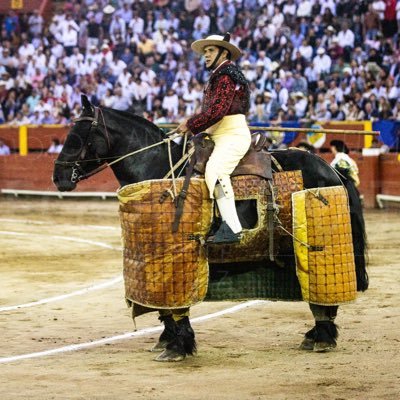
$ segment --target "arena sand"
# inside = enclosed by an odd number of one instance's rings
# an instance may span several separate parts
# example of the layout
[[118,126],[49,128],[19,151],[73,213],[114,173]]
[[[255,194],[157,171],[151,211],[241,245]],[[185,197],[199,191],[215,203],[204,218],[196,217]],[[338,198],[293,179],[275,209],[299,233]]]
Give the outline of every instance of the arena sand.
[[[155,333],[85,349],[0,364],[0,396],[1,400],[30,399],[102,399],[107,400],[136,399],[179,400],[224,399],[228,400],[267,399],[347,400],[352,399],[400,399],[400,209],[366,211],[366,219],[370,250],[370,289],[359,297],[355,303],[341,307],[337,320],[340,330],[338,348],[331,353],[319,354],[297,350],[303,335],[313,324],[306,302],[266,302],[238,312],[194,324],[198,343],[198,354],[180,363],[162,364],[153,361],[154,354],[148,351],[160,334]],[[70,293],[121,276],[122,263],[117,200],[100,201],[21,199],[2,197],[0,201],[0,267],[1,277],[0,308]],[[124,300],[122,280],[109,287],[38,306],[0,312],[1,334],[0,359],[49,350],[132,332],[134,327]],[[205,302],[192,308],[192,317],[204,315],[233,306],[238,302]],[[137,329],[160,326],[156,313],[137,318]],[[107,244],[113,248],[82,242],[82,239]]]

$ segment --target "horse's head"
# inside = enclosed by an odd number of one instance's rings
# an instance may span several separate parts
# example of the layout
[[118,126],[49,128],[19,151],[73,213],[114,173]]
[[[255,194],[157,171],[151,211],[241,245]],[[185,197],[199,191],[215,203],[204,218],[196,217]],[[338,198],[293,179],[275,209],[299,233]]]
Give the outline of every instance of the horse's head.
[[73,126],[68,134],[62,150],[55,162],[53,174],[53,181],[59,191],[71,191],[75,189],[77,182],[86,178],[103,165],[105,166],[106,156],[110,149],[110,141],[104,119],[103,110],[93,106],[85,95],[82,95],[82,112],[79,118],[76,119]]

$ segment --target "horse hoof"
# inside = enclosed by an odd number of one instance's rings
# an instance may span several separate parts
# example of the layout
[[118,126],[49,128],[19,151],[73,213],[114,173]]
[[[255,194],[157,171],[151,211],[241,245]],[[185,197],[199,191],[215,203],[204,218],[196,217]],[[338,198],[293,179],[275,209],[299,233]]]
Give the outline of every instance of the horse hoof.
[[165,350],[169,342],[167,341],[160,341],[154,345],[150,350],[150,352],[161,352]]
[[308,338],[304,338],[304,339],[300,345],[299,348],[301,350],[309,351],[313,351],[314,349],[315,340],[313,339]]
[[327,352],[331,351],[336,348],[336,344],[324,342],[315,342],[314,345],[313,351],[316,352],[321,352],[319,353]]
[[184,360],[186,356],[185,354],[181,354],[173,350],[167,349],[165,349],[161,354],[157,356],[154,360],[160,362],[179,362]]

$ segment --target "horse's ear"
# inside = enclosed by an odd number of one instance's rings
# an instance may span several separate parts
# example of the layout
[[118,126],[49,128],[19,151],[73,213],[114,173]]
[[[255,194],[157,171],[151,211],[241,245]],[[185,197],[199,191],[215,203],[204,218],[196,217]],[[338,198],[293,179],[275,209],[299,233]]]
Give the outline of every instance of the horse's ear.
[[89,111],[92,109],[92,106],[87,96],[83,94],[81,96],[81,100],[82,106],[83,108]]

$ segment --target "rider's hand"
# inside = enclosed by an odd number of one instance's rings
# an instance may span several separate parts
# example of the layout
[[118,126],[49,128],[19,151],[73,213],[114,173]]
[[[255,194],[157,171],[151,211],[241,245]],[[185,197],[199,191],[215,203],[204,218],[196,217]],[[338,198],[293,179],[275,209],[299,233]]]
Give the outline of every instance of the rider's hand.
[[186,134],[186,135],[191,136],[192,134],[192,133],[188,127],[187,124],[187,119],[186,119],[180,123],[176,129],[177,133],[178,133],[183,136]]

